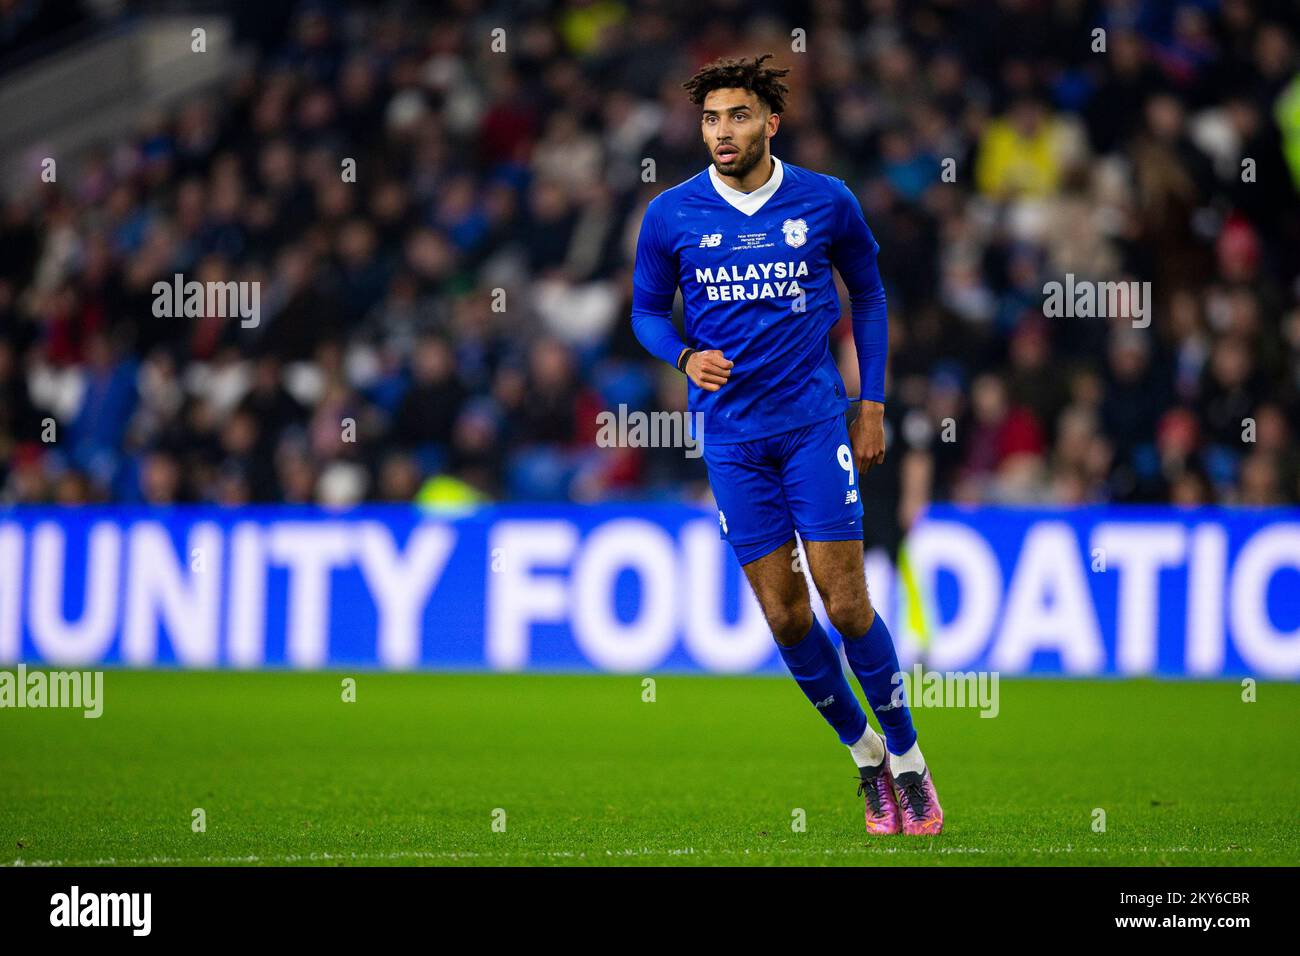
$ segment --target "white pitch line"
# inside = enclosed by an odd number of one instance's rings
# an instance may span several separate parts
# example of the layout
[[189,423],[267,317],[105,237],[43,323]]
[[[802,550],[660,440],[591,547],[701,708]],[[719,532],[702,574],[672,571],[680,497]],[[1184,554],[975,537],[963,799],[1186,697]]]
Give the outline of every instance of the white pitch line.
[[[587,851],[508,850],[487,853],[474,851],[405,851],[375,854],[355,853],[343,854],[325,852],[306,854],[248,855],[186,857],[159,856],[127,859],[105,858],[86,860],[26,860],[19,858],[0,867],[136,866],[216,864],[270,864],[348,862],[365,861],[486,859],[490,861],[512,857],[566,859],[588,859]],[[611,857],[741,855],[765,856],[786,855],[826,856],[837,855],[891,855],[909,851],[900,846],[872,846],[868,847],[812,848],[786,847],[756,850],[675,848],[671,849],[646,848],[592,851],[591,858],[597,860]],[[1252,848],[1198,847],[1182,846],[1162,848],[1141,847],[1118,848],[1068,846],[1026,849],[1032,854],[1111,853],[1178,854],[1191,853],[1253,853]],[[977,854],[1008,852],[980,847],[940,846],[924,851],[944,855]]]

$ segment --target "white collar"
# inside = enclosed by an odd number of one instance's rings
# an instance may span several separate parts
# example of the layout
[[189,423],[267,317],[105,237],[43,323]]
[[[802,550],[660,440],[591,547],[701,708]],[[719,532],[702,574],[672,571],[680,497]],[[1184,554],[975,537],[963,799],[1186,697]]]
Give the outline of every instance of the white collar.
[[732,206],[749,217],[759,210],[780,186],[783,179],[783,165],[780,160],[773,156],[774,169],[767,182],[754,191],[746,193],[732,187],[723,181],[714,164],[710,163],[708,170],[711,182],[719,195]]

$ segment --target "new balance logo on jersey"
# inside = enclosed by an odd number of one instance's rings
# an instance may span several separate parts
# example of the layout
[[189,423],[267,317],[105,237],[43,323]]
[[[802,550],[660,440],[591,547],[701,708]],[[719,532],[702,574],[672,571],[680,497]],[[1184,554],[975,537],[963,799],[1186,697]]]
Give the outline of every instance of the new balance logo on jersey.
[[725,514],[720,509],[719,514],[719,520],[721,529],[724,535],[728,533],[728,528]]
[[706,234],[701,237],[700,244],[700,248],[710,248],[720,246],[722,239],[722,233]]
[[851,489],[846,493],[845,504],[854,504],[858,502],[858,493],[857,489]]
[[814,704],[816,709],[821,709],[829,706],[834,703],[835,698],[833,694],[825,699]]

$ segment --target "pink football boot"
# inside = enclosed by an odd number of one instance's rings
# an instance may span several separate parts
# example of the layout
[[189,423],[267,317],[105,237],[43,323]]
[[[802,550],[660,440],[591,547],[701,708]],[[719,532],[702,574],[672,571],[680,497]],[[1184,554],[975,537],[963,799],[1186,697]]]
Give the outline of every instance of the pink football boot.
[[894,783],[887,756],[878,767],[859,767],[860,781],[857,794],[865,797],[865,818],[866,830],[869,835],[898,834],[902,828],[902,818],[894,793]]
[[937,835],[943,830],[943,814],[929,770],[927,768],[919,772],[908,772],[900,774],[893,780],[901,813],[903,832],[910,835]]

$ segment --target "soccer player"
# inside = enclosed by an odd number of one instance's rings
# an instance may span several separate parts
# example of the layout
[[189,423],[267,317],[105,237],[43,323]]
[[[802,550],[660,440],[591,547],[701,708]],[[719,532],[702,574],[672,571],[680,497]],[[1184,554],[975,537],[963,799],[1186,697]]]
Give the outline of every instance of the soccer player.
[[[841,180],[783,163],[769,152],[784,109],[786,71],[766,65],[770,54],[751,59],[722,59],[705,66],[683,86],[702,111],[701,130],[712,161],[705,170],[651,200],[641,225],[636,254],[632,319],[636,336],[649,352],[687,374],[690,411],[703,413],[703,455],[719,511],[720,531],[742,565],[788,668],[809,700],[846,744],[858,768],[868,833],[936,834],[942,829],[943,814],[896,676],[900,670],[891,635],[869,600],[865,581],[859,473],[885,460],[883,412],[887,332],[885,295],[876,263],[878,248],[853,194]],[[849,293],[861,385],[861,408],[850,429],[845,414],[850,401],[829,346],[829,333],[841,314],[831,266],[839,271]],[[845,656],[884,732],[884,740],[874,731],[846,679],[836,648],[812,612],[806,581],[794,560],[796,530],[802,540],[811,574],[833,626],[844,638]],[[670,321],[677,288],[684,300],[685,343]]]

